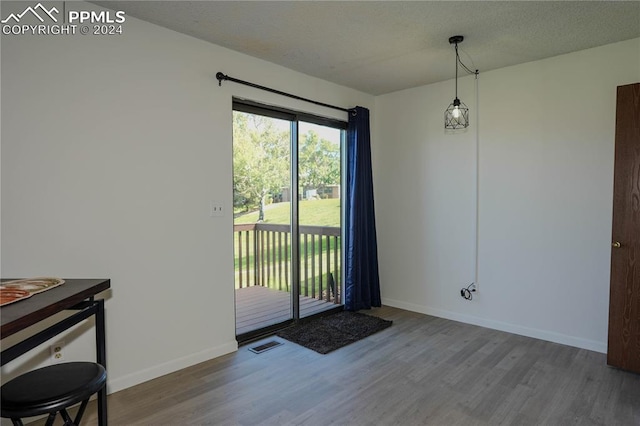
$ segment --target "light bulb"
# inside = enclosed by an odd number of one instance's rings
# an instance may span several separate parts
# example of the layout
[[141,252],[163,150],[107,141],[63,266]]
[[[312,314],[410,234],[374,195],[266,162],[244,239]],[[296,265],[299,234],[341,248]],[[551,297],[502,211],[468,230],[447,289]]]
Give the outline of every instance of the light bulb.
[[452,116],[457,119],[458,118],[460,117],[460,111],[458,106],[454,106],[454,108],[452,112]]

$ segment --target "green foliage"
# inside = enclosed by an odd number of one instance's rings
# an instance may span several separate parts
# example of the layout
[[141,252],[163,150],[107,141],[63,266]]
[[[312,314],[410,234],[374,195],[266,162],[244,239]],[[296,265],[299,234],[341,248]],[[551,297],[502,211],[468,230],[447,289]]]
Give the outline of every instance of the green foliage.
[[287,187],[289,179],[289,131],[279,130],[276,126],[276,119],[235,111],[233,115],[233,143],[234,153],[233,157],[234,175],[234,208],[243,207],[247,210],[266,203],[267,196],[280,193],[283,187]]
[[[264,217],[265,206],[272,200],[277,201],[281,197],[284,188],[290,188],[290,132],[285,121],[259,115],[233,111],[233,122],[234,212],[259,209],[258,220],[266,220],[272,223],[276,223]],[[313,130],[309,130],[305,135],[301,136],[298,151],[298,164],[299,186],[302,191],[311,190],[323,190],[327,185],[340,185],[340,148],[339,144],[323,139]],[[279,218],[277,223],[290,223],[288,220],[283,222]]]
[[310,189],[320,189],[329,185],[340,185],[340,149],[339,145],[325,139],[320,139],[318,135],[311,129],[305,136],[304,140],[299,149],[299,183],[301,188]]

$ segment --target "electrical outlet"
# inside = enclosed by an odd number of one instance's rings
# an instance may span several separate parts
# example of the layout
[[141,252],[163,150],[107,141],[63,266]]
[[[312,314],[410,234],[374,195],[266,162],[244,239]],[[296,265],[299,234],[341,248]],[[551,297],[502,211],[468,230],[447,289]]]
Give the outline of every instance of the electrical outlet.
[[54,364],[60,363],[64,361],[64,348],[65,344],[64,341],[59,341],[53,344],[52,344],[50,348],[51,352],[51,363]]

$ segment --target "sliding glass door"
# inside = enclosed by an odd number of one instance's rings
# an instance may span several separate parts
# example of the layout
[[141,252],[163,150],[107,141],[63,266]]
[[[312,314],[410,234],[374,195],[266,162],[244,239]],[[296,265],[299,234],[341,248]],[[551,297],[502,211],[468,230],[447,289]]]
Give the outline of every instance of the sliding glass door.
[[344,137],[344,123],[267,107],[244,101],[234,101],[233,123],[235,288],[236,292],[236,335],[242,340],[285,325],[293,320],[309,316],[341,306],[342,261],[341,246],[341,156]]

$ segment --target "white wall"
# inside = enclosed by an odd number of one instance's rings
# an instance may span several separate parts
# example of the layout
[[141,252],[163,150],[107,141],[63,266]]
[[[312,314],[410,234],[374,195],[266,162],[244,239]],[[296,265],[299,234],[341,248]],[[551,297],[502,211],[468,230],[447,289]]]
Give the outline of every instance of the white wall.
[[[640,81],[640,39],[636,39],[480,74],[478,82],[479,103],[476,107],[476,83],[471,76],[460,80],[460,97],[471,109],[472,123],[466,133],[444,134],[442,114],[454,95],[453,80],[376,97],[375,117],[374,174],[383,303],[394,306],[599,351],[606,352],[608,312],[616,86]],[[478,291],[471,302],[460,298],[460,289],[475,280],[476,131],[479,137],[479,226]]]
[[[312,106],[228,82],[219,87],[215,75],[217,71],[340,106],[373,106],[375,98],[128,17],[121,36],[2,36],[2,164],[2,275],[6,277],[50,276],[111,278],[112,290],[106,293],[109,391],[116,391],[172,371],[235,350],[232,238],[232,216],[209,218],[209,200],[222,200],[229,209],[232,205],[232,95],[342,119],[347,118],[345,113]],[[66,338],[68,360],[93,357],[93,328],[85,325]],[[48,344],[3,369],[3,381],[23,370],[48,363]],[[85,10],[98,10],[97,6],[86,4]],[[3,346],[11,345],[16,338],[3,341]]]

